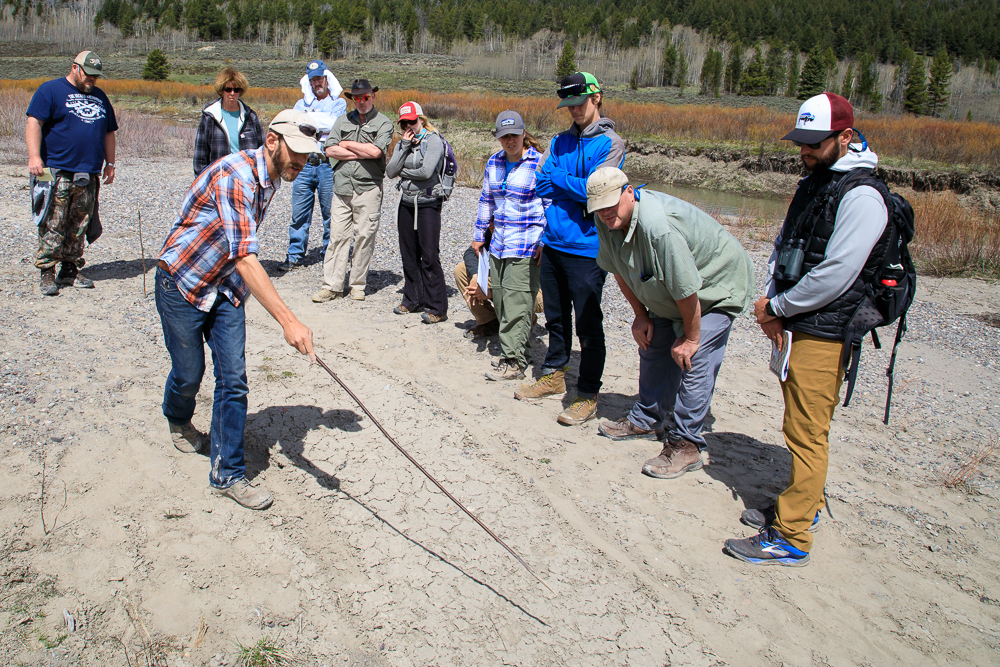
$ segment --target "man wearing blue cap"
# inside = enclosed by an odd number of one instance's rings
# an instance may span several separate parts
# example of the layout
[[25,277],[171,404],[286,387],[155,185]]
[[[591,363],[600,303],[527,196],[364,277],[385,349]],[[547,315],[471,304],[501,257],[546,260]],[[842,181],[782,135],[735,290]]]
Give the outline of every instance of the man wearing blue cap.
[[308,240],[315,200],[314,193],[318,193],[324,227],[322,251],[324,255],[330,238],[331,206],[333,191],[333,171],[321,147],[336,119],[346,112],[346,101],[340,97],[342,88],[335,76],[329,71],[322,60],[313,60],[307,66],[307,72],[300,81],[303,97],[294,106],[294,110],[306,112],[310,121],[318,131],[316,151],[310,154],[305,167],[294,182],[292,189],[292,220],[289,231],[289,244],[286,260],[277,267],[282,272],[301,266],[308,247]]

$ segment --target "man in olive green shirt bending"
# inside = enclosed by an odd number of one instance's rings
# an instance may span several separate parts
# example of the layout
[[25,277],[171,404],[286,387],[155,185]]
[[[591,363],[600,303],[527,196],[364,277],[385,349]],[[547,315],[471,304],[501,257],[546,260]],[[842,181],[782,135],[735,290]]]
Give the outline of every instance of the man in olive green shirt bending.
[[355,111],[340,116],[336,121],[324,145],[324,151],[334,168],[334,194],[331,204],[331,236],[324,260],[324,287],[311,297],[314,302],[321,303],[343,296],[350,246],[353,237],[354,250],[351,256],[350,295],[353,300],[364,301],[367,275],[379,226],[386,162],[385,153],[391,141],[393,126],[389,119],[373,108],[378,87],[372,87],[367,79],[356,79],[344,95],[354,103]]
[[[639,397],[628,415],[615,422],[604,422],[598,427],[601,434],[616,440],[639,438],[665,440],[661,454],[645,462],[642,473],[667,480],[702,467],[701,451],[706,445],[702,432],[734,319],[748,308],[755,285],[751,259],[739,242],[709,215],[685,201],[658,192],[634,190],[625,174],[617,168],[601,168],[587,180],[588,212],[597,212],[599,245],[598,264],[614,276],[636,315],[630,330],[640,349]],[[672,408],[676,426],[664,435],[663,421]]]

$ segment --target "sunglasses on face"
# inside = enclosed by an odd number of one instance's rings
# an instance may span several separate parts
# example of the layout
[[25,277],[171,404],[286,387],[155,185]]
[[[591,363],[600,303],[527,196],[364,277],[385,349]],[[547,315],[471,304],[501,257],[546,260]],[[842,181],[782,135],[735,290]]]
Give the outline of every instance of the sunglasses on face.
[[558,98],[565,99],[569,97],[574,97],[586,94],[590,85],[585,83],[583,84],[574,84],[560,88],[557,92]]
[[400,120],[399,123],[400,127],[403,129],[416,125],[417,120]]
[[813,150],[817,150],[821,148],[822,143],[828,139],[839,135],[841,131],[836,131],[826,137],[819,142],[813,143],[807,143],[793,140],[792,142],[794,146],[799,147],[806,146]]
[[319,131],[316,127],[306,124],[301,124],[290,121],[279,121],[272,124],[274,125],[287,124],[296,126],[305,137],[310,138],[315,138],[319,135]]
[[367,102],[372,99],[373,96],[370,94],[363,95],[356,95],[352,97],[355,102],[363,102],[361,103]]
[[243,89],[238,87],[227,87],[223,89],[227,93],[234,93],[241,94],[243,91]]

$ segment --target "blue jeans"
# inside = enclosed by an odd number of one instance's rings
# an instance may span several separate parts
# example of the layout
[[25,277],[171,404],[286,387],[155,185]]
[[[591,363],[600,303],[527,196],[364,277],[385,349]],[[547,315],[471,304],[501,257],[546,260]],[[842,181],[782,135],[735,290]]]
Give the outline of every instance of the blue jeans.
[[639,397],[629,414],[629,419],[642,429],[653,430],[661,428],[666,415],[672,408],[676,427],[667,434],[670,441],[688,441],[703,449],[707,446],[702,431],[714,392],[716,379],[723,360],[734,318],[727,314],[710,311],[702,316],[699,348],[691,360],[691,370],[683,372],[671,356],[671,349],[676,339],[671,319],[653,318],[654,331],[652,341],[645,351],[640,348]]
[[162,410],[170,424],[182,425],[190,421],[195,409],[196,398],[205,369],[204,342],[211,348],[216,383],[212,410],[210,459],[212,467],[209,478],[210,486],[225,489],[245,477],[243,437],[248,405],[245,348],[246,333],[244,308],[235,306],[220,294],[210,312],[199,311],[183,297],[168,273],[158,267],[156,274],[155,299],[164,334],[164,341],[173,365],[166,381]]
[[289,230],[289,245],[286,259],[291,263],[298,263],[302,261],[308,249],[308,240],[315,201],[314,193],[318,193],[324,228],[322,254],[325,255],[330,236],[331,214],[331,204],[333,193],[333,171],[328,162],[316,166],[306,165],[293,182],[292,189],[292,220]]
[[594,258],[573,255],[545,247],[543,251],[540,272],[540,285],[543,296],[546,325],[549,335],[548,350],[541,373],[546,374],[563,368],[569,364],[572,342],[573,325],[572,318],[575,312],[576,332],[580,342],[580,363],[577,394],[584,398],[592,398],[600,390],[606,355],[601,299],[607,272],[600,268]]

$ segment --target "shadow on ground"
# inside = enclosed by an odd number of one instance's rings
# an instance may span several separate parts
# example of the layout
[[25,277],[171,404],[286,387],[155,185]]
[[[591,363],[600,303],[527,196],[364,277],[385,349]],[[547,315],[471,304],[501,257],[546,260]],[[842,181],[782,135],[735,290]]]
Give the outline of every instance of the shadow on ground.
[[742,500],[746,508],[760,508],[773,503],[774,498],[787,486],[791,463],[791,455],[786,447],[765,443],[742,433],[720,432],[705,434],[711,463],[703,468],[709,476],[725,484],[735,500]]

